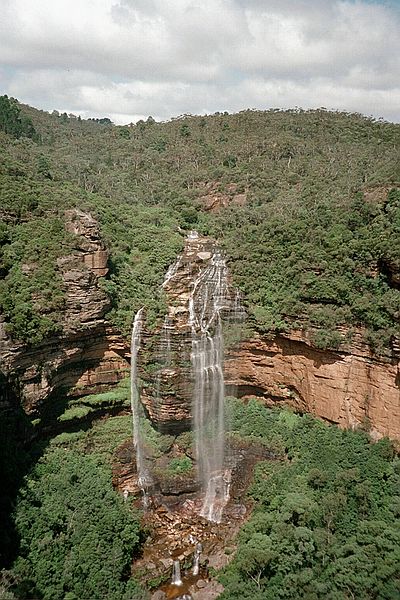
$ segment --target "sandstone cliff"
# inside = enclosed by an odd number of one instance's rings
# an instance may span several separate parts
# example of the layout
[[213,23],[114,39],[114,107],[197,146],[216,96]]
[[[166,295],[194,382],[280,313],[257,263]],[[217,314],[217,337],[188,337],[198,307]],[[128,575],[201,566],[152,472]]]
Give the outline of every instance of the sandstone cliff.
[[109,300],[98,284],[99,278],[108,273],[107,265],[108,253],[101,239],[97,222],[90,215],[77,210],[66,211],[65,220],[67,230],[75,235],[76,245],[73,253],[58,260],[58,268],[63,281],[66,300],[63,318],[63,331],[61,335],[45,339],[39,344],[32,346],[16,343],[7,336],[0,316],[0,363],[1,371],[13,388],[17,390],[23,407],[26,413],[35,414],[46,400],[54,394],[63,393],[79,395],[98,391],[118,381],[124,376],[129,365],[125,357],[127,353],[126,343],[112,328],[107,322],[104,316],[109,307]]
[[[151,420],[164,432],[176,433],[182,430],[190,429],[192,416],[192,401],[194,380],[191,357],[193,352],[192,341],[192,318],[196,308],[202,322],[200,326],[210,318],[211,286],[204,295],[200,294],[197,307],[193,293],[207,270],[214,270],[219,256],[216,241],[193,232],[186,239],[183,253],[171,267],[166,275],[163,285],[168,305],[163,328],[158,336],[146,335],[143,354],[148,356],[148,361],[154,367],[150,372],[142,369],[142,375],[147,383],[143,391],[141,399]],[[237,299],[236,291],[228,277],[223,294],[221,315],[226,324],[231,320]]]
[[[393,350],[391,357],[375,357],[358,333],[351,343],[340,351],[317,350],[304,332],[294,331],[289,334],[271,337],[259,336],[243,341],[226,354],[226,380],[228,392],[235,389],[241,398],[256,396],[268,404],[285,403],[302,412],[308,412],[343,427],[368,427],[376,438],[384,435],[400,439],[400,349]],[[64,281],[66,300],[62,335],[50,338],[33,347],[13,342],[6,336],[0,315],[0,369],[3,376],[1,394],[3,401],[10,397],[5,386],[14,387],[25,411],[30,414],[36,414],[48,399],[57,394],[82,395],[108,388],[125,376],[129,368],[129,344],[110,325],[104,316],[109,306],[108,298],[98,285],[99,279],[107,273],[107,251],[100,237],[97,223],[90,215],[74,210],[66,212],[66,227],[76,238],[76,247],[71,255],[59,259],[58,267]],[[142,395],[142,401],[152,421],[164,431],[178,432],[190,428],[192,391],[190,354],[191,350],[188,304],[193,278],[210,260],[215,243],[208,238],[200,237],[189,241],[184,252],[168,274],[164,286],[169,306],[163,329],[156,335],[147,333],[142,354],[142,376],[146,383]]]
[[271,339],[261,336],[242,342],[238,348],[231,352],[226,363],[226,376],[227,384],[236,388],[240,397],[258,396],[269,405],[280,403],[292,406],[297,411],[309,413],[345,428],[366,427],[374,438],[385,436],[396,439],[400,439],[400,354],[395,352],[391,358],[379,358],[373,355],[368,347],[362,340],[361,333],[355,336],[352,343],[340,351],[319,350],[313,346],[305,332],[294,331],[287,335],[277,335]]

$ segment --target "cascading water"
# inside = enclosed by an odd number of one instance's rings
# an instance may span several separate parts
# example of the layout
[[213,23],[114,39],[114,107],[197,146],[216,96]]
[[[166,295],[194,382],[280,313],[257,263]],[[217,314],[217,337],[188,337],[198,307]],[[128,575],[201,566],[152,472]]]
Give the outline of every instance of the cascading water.
[[[191,420],[198,477],[204,495],[200,515],[211,521],[220,522],[229,497],[232,467],[225,435],[225,386],[223,369],[224,361],[224,341],[223,330],[229,331],[229,340],[235,334],[234,325],[243,321],[244,313],[238,292],[231,286],[225,260],[214,241],[193,231],[187,237],[183,253],[167,271],[163,285],[168,301],[168,311],[161,330],[158,348],[153,355],[159,366],[153,384],[152,402],[147,399],[147,405],[151,418],[164,427],[170,427],[175,418],[180,427]],[[188,363],[189,353],[191,369]]]
[[192,349],[191,358],[194,376],[193,415],[193,426],[195,438],[195,450],[199,476],[205,495],[200,515],[211,521],[221,522],[223,511],[229,499],[229,494],[231,471],[226,467],[225,436],[225,390],[223,370],[224,349],[222,325],[222,316],[236,310],[237,301],[233,299],[228,283],[228,273],[225,261],[219,251],[215,250],[207,267],[201,269],[194,283],[189,302],[189,310],[192,339]]
[[172,585],[179,586],[183,584],[181,577],[180,565],[180,561],[176,559],[173,563],[172,582],[171,580]]
[[201,543],[197,543],[196,546],[194,557],[193,566],[193,575],[196,576],[199,574],[200,563],[200,559],[203,548]]
[[145,458],[143,448],[143,443],[140,428],[140,404],[137,369],[138,359],[138,353],[140,348],[141,338],[141,333],[143,321],[143,307],[136,314],[134,320],[131,339],[131,406],[133,426],[133,442],[136,452],[136,462],[139,486],[142,491],[144,508],[147,509],[149,500],[148,492],[151,485],[151,478],[145,464]]

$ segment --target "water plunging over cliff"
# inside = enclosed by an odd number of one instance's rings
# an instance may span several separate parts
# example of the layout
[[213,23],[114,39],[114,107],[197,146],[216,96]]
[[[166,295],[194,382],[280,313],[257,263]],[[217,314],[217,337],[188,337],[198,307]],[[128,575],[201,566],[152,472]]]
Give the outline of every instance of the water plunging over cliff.
[[231,298],[228,282],[226,263],[219,251],[215,250],[208,265],[200,270],[194,282],[189,302],[189,313],[192,336],[192,348],[191,359],[193,367],[194,381],[193,408],[193,428],[195,440],[195,450],[199,476],[205,495],[201,515],[211,521],[220,522],[223,510],[229,498],[230,471],[226,468],[225,429],[225,390],[223,370],[224,346],[222,327],[222,313],[229,310],[231,306]]
[[143,307],[135,315],[132,331],[131,342],[131,405],[133,428],[133,442],[136,452],[136,462],[139,488],[142,490],[144,507],[147,508],[148,502],[148,491],[152,483],[150,475],[146,466],[142,439],[140,427],[140,418],[141,412],[140,395],[138,385],[137,363],[141,340],[141,333],[143,322]]
[[[243,320],[244,314],[238,293],[231,285],[225,259],[213,240],[193,231],[187,236],[184,252],[168,270],[163,286],[169,301],[168,327],[169,341],[165,343],[165,332],[162,336],[161,346],[164,351],[163,372],[164,378],[177,376],[175,380],[183,397],[185,388],[182,382],[183,376],[192,387],[190,412],[192,428],[194,435],[194,448],[199,480],[205,497],[200,514],[211,521],[221,522],[223,510],[229,498],[230,473],[225,436],[225,390],[223,369],[224,365],[224,329]],[[172,346],[184,348],[184,336],[189,334],[191,371],[171,360],[171,340],[178,337],[179,343]],[[158,391],[157,395],[160,406],[163,402]],[[169,355],[165,352],[168,345]]]
[[[233,326],[243,320],[244,313],[238,292],[232,287],[225,259],[214,240],[192,231],[186,238],[184,251],[167,271],[163,285],[168,306],[163,326],[160,330],[158,345],[147,341],[153,365],[157,364],[158,368],[153,379],[148,382],[141,399],[152,422],[163,432],[176,434],[191,428],[193,432],[195,464],[197,471],[197,477],[203,496],[202,506],[198,510],[201,515],[211,521],[220,522],[229,497],[232,464],[227,447],[225,432],[224,335],[227,331],[232,339]],[[179,444],[174,450],[179,452]]]

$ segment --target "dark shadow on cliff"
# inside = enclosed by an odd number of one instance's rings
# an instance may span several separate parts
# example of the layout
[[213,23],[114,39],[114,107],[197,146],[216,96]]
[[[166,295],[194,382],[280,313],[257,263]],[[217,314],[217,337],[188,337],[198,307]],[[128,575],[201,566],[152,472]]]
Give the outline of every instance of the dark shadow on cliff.
[[277,336],[277,344],[281,347],[283,356],[302,355],[313,361],[315,367],[318,368],[323,365],[336,363],[343,360],[343,357],[339,351],[331,350],[321,350],[315,347],[310,346],[304,342],[285,338],[282,336]]
[[33,431],[32,425],[20,405],[15,391],[4,375],[0,372],[0,398],[1,402],[0,417],[0,470],[1,484],[0,507],[0,567],[9,567],[17,554],[18,548],[18,541],[14,526],[12,515],[18,491],[22,484],[24,477],[32,465],[32,460],[25,447],[26,441],[31,439]]
[[[74,419],[64,422],[58,419],[66,410],[69,399],[67,395],[88,368],[94,368],[101,362],[101,358],[89,361],[69,362],[65,369],[72,368],[73,378],[68,372],[68,385],[59,388],[42,401],[36,411],[28,417],[23,408],[17,383],[0,372],[0,480],[1,484],[0,501],[0,568],[9,568],[19,554],[19,540],[14,524],[13,513],[23,481],[44,453],[52,437],[64,431],[70,432],[90,429],[95,421],[104,416],[113,416],[123,411],[122,406],[101,406],[82,419]],[[33,426],[33,420],[40,420],[40,424]],[[100,390],[105,391],[110,384]],[[62,377],[63,373],[59,371],[58,375]]]

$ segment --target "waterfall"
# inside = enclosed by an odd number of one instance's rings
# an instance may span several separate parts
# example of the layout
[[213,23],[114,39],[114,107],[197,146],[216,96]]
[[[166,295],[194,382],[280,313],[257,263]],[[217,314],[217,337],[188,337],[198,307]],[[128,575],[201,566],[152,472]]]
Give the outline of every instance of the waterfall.
[[200,558],[202,551],[202,544],[198,543],[196,546],[194,557],[193,568],[193,575],[196,576],[199,574]]
[[189,319],[192,335],[192,347],[191,358],[194,376],[193,415],[193,425],[195,441],[195,451],[200,479],[205,495],[200,515],[211,521],[220,522],[224,508],[229,498],[230,472],[225,465],[225,419],[224,408],[225,390],[223,370],[224,346],[223,342],[222,321],[223,312],[229,313],[233,304],[228,283],[228,276],[226,264],[220,252],[215,250],[207,267],[201,269],[194,283],[189,302]]
[[140,429],[140,399],[137,370],[138,356],[141,340],[141,333],[143,321],[143,307],[135,315],[132,331],[131,342],[131,406],[133,426],[133,444],[136,451],[136,462],[139,488],[142,490],[144,508],[148,508],[148,490],[151,484],[151,479],[145,464],[145,458],[143,448],[143,442]]
[[181,579],[180,564],[179,560],[175,560],[173,563],[172,582],[171,580],[172,585],[181,586],[183,583]]
[[161,339],[160,348],[165,367],[170,367],[171,363],[171,326],[169,317],[166,315],[163,326],[161,334]]
[[[213,240],[192,230],[187,237],[183,252],[169,268],[162,285],[168,300],[168,311],[161,330],[158,347],[154,355],[158,366],[153,383],[151,411],[162,424],[175,420],[182,421],[191,417],[198,478],[203,496],[200,515],[213,522],[220,522],[229,499],[232,463],[225,437],[226,424],[225,418],[224,343],[224,331],[230,344],[238,340],[239,325],[245,319],[245,311],[241,305],[239,292],[232,287],[225,259]],[[190,415],[187,404],[191,397],[192,403]],[[177,402],[172,399],[175,393]]]

